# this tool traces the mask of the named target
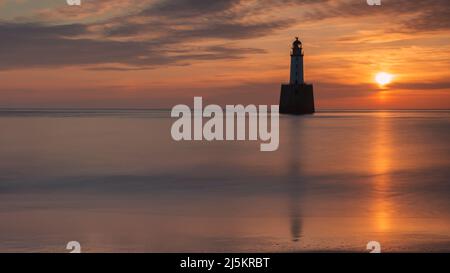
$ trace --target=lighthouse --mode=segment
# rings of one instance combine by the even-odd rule
[[[292,44],[290,72],[290,79],[289,84],[281,84],[280,103],[279,111],[283,114],[292,114],[296,115],[305,114],[311,114],[315,112],[313,89],[313,85],[305,83],[304,78],[304,63],[303,59],[304,55],[302,43],[297,36]]]
[[[293,42],[291,54],[290,80],[290,84],[303,84],[304,82],[303,61],[303,57],[304,55],[301,41],[299,41],[298,37],[295,38],[297,39]]]

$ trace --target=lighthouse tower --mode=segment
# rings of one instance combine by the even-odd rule
[[[290,84],[304,84],[303,55],[303,50],[301,41],[299,41],[298,37],[295,38],[297,39],[293,42],[291,54],[290,80]]]
[[[293,114],[297,115],[302,114],[310,114],[315,112],[313,89],[313,84],[306,84],[304,81],[303,56],[303,47],[301,42],[297,37],[292,45],[291,57],[290,78],[289,84],[282,84],[280,98],[280,105],[279,112],[285,114]]]

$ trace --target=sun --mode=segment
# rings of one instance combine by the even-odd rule
[[[391,83],[392,79],[393,79],[393,75],[385,72],[380,72],[376,74],[375,79],[375,80],[380,86],[384,86],[390,83]]]

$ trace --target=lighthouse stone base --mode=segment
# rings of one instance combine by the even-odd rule
[[[282,114],[292,114],[296,115],[305,114],[311,114],[315,112],[313,89],[313,84],[283,84],[281,87],[280,101],[279,112]]]

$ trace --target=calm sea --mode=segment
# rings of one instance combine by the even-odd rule
[[[66,245],[68,241],[80,241],[83,252],[242,252],[347,251],[365,252],[368,241],[379,241],[384,252],[409,251],[413,252],[450,251],[450,111],[323,111],[314,115],[297,117],[280,116],[280,146],[277,152],[259,152],[259,142],[174,142],[169,132],[173,121],[168,110],[0,110],[0,252],[67,252]]]

